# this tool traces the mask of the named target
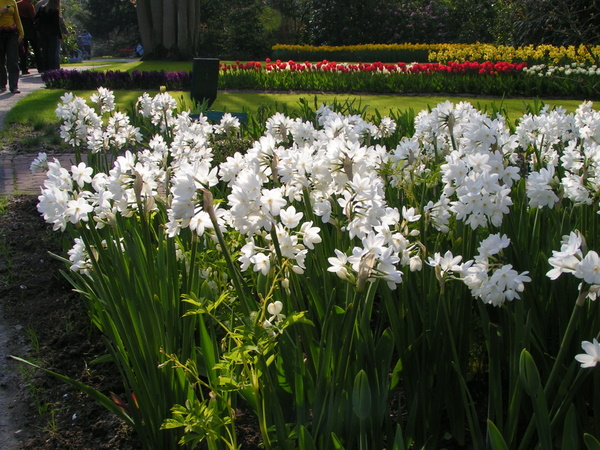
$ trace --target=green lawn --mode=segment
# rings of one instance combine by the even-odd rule
[[[211,109],[233,112],[255,112],[262,106],[284,105],[292,109],[298,107],[300,98],[305,98],[311,105],[330,104],[336,99],[341,102],[347,99],[354,100],[355,105],[368,106],[368,112],[378,111],[383,115],[389,114],[390,110],[405,110],[412,109],[417,112],[447,100],[454,102],[468,101],[482,111],[492,111],[492,105],[505,108],[511,121],[526,113],[527,105],[533,105],[535,99],[500,99],[465,97],[375,95],[315,94],[307,93],[283,94],[220,92]],[[16,122],[23,123],[47,123],[56,122],[55,113],[56,106],[64,92],[59,90],[41,89],[32,93],[17,103],[7,116],[6,123]],[[120,109],[130,108],[142,93],[141,91],[114,91]],[[581,102],[577,100],[543,100],[546,104],[559,105],[570,111],[574,111]],[[192,104],[188,92],[175,91],[170,94],[177,100],[189,108]],[[73,91],[76,95],[88,98],[94,91]],[[148,92],[153,96],[157,92]]]

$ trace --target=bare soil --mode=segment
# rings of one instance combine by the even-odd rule
[[[140,449],[139,442],[131,430],[118,419],[85,395],[61,381],[41,371],[17,362],[8,355],[15,355],[88,384],[108,395],[111,391],[119,396],[123,389],[116,370],[108,364],[92,364],[93,360],[106,353],[100,333],[92,327],[80,299],[60,273],[65,266],[51,255],[63,253],[63,237],[45,224],[36,209],[37,198],[33,196],[16,196],[3,200],[0,210],[0,340],[2,369],[0,373],[0,403],[8,407],[0,408],[0,449]]]

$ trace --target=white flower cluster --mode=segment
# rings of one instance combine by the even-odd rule
[[[561,77],[575,75],[592,76],[596,76],[600,75],[600,68],[596,65],[589,65],[582,63],[573,62],[573,63],[567,65],[559,66],[548,65],[544,64],[534,65],[524,68],[523,72],[530,75],[541,77]]]
[[[558,163],[565,178],[585,169],[586,193],[592,198],[592,186],[598,184],[598,146],[600,119],[589,104],[583,104],[574,115],[546,110],[539,116],[526,116],[512,136],[502,117],[491,118],[466,103],[442,103],[431,111],[420,113],[415,121],[416,135],[402,140],[392,152],[376,142],[394,133],[396,125],[390,118],[383,118],[377,126],[357,116],[345,116],[325,107],[318,109],[315,123],[276,114],[266,122],[266,131],[245,154],[236,153],[217,167],[212,164],[211,143],[215,135],[232,134],[240,123],[226,114],[219,125],[210,125],[204,116],[192,121],[188,112],[175,114],[176,103],[164,92],[151,99],[147,94],[138,99],[139,112],[161,131],[149,139],[148,146],[135,153],[128,151],[118,157],[109,173],[96,173],[83,162],[66,169],[42,155],[31,165],[34,171],[49,167],[38,209],[56,230],[64,230],[69,223],[88,222],[99,228],[113,223],[117,214],[129,217],[137,211],[157,211],[159,201],[167,212],[166,231],[172,238],[188,227],[200,236],[217,225],[223,231],[231,229],[245,237],[239,253],[240,268],[268,274],[275,265],[300,273],[305,272],[307,253],[323,240],[317,218],[351,245],[329,256],[329,271],[360,286],[379,277],[392,288],[402,281],[402,267],[420,271],[422,266],[419,233],[422,213],[439,231],[448,231],[451,217],[463,221],[473,228],[499,225],[512,204],[510,189],[519,178],[517,148],[539,148],[527,163],[546,166],[536,174],[552,180]],[[518,298],[528,277],[507,266],[499,266],[493,258],[507,240],[495,235],[487,238],[498,251],[484,250],[487,240],[482,243],[482,251],[474,260],[461,265],[460,274],[477,298],[495,305]],[[103,121],[80,99],[66,95],[58,109],[66,124],[85,131],[69,134],[69,139],[88,139],[104,128]],[[439,198],[420,211],[410,204],[391,206],[387,199],[389,186],[403,187],[421,183],[430,187],[441,182]],[[101,88],[94,98],[101,113],[120,118],[114,111],[114,98]],[[429,263],[444,272],[457,272],[452,254],[434,257]],[[227,198],[213,202],[210,188],[227,185]],[[575,188],[564,187],[565,195],[575,198]],[[529,176],[529,192],[533,183],[534,175]]]
[[[552,268],[546,275],[552,280],[559,278],[563,273],[572,274],[577,278],[584,282],[579,286],[580,292],[584,293],[591,300],[596,300],[600,291],[600,256],[593,250],[587,251],[584,256],[584,250],[585,244],[583,236],[578,232],[572,232],[568,235],[563,236],[560,250],[554,250],[548,261]]]
[[[90,100],[98,105],[99,114],[81,98],[69,93],[62,96],[56,110],[56,115],[63,122],[60,128],[60,136],[67,143],[73,146],[88,149],[94,153],[116,149],[121,149],[127,145],[136,145],[142,137],[138,128],[131,125],[128,116],[120,112],[115,112],[114,93],[100,86],[97,93],[92,95]],[[106,114],[110,114],[105,127],[102,118]]]
[[[441,281],[453,274],[457,275],[470,290],[473,296],[480,299],[483,303],[501,307],[506,301],[520,299],[519,293],[524,292],[524,283],[532,281],[527,272],[518,273],[511,264],[504,265],[497,262],[497,255],[511,244],[506,235],[494,234],[483,240],[478,248],[478,253],[473,260],[460,264],[462,256],[455,256],[449,251],[442,257],[438,252],[426,263],[436,269],[436,273]]]
[[[591,102],[585,102],[579,106],[575,113],[567,114],[565,110],[560,108],[549,110],[546,106],[537,117],[529,114],[522,118],[516,130],[516,134],[519,145],[524,151],[531,149],[529,163],[531,170],[527,178],[527,194],[531,207],[538,208],[547,207],[551,208],[563,198],[570,200],[575,205],[591,205],[598,196],[600,189],[600,113],[594,110]]]
[[[70,171],[62,167],[58,161],[48,162],[46,155],[40,154],[32,165],[32,170],[39,170],[47,167],[48,173],[39,200],[38,208],[47,222],[53,224],[54,230],[65,230],[67,223],[87,222],[91,216],[98,228],[111,222],[117,213],[129,217],[142,205],[147,211],[156,209],[155,200],[166,192],[170,182],[175,183],[175,195],[185,200],[183,181],[186,173],[192,173],[196,183],[211,186],[216,179],[216,169],[208,170],[212,157],[212,151],[207,143],[214,128],[202,117],[197,121],[192,121],[187,113],[174,115],[175,102],[167,99],[168,94],[158,94],[154,99],[144,96],[139,99],[140,113],[149,117],[156,125],[167,124],[173,129],[172,141],[169,145],[159,133],[151,138],[148,147],[134,154],[128,150],[114,161],[113,168],[107,173],[93,174],[93,169],[83,162],[72,166]],[[97,117],[85,127],[85,131],[74,136],[94,136],[107,131],[102,131],[103,124],[99,117],[78,98],[66,93],[57,112],[67,128],[71,126],[73,117]],[[97,99],[101,110],[110,111],[114,106],[111,101],[113,96],[100,87]],[[115,134],[111,119],[121,116],[116,113],[108,119],[107,130]],[[123,146],[123,141],[113,136],[112,140],[119,146]],[[183,220],[192,218],[174,216],[173,220]],[[176,176],[170,179],[168,173],[176,170]],[[220,123],[222,128],[231,126]],[[96,146],[90,151],[97,152]]]
[[[401,274],[395,266],[399,262],[409,263],[413,249],[398,230],[401,223],[399,211],[385,203],[384,180],[378,175],[385,158],[385,148],[378,146],[367,146],[365,142],[390,135],[396,126],[388,117],[378,127],[363,120],[358,116],[344,116],[324,107],[318,111],[318,130],[310,123],[276,114],[267,121],[265,133],[245,155],[235,154],[220,166],[219,176],[230,188],[226,218],[229,226],[247,236],[247,243],[242,249],[240,259],[242,269],[246,270],[250,267],[265,274],[269,272],[275,259],[280,256],[291,262],[293,271],[300,273],[304,272],[306,253],[321,241],[320,230],[312,220],[305,220],[305,215],[314,215],[346,232],[350,239],[359,238],[364,246],[354,248],[350,257],[344,261],[349,263],[348,269],[358,273],[361,259],[370,254],[374,259],[368,279],[380,274],[390,285],[401,282]],[[313,206],[310,210],[303,212],[296,209],[298,202]],[[343,270],[334,271],[342,276]]]
[[[502,116],[493,119],[475,109],[472,105],[463,102],[455,106],[450,101],[439,105],[430,112],[422,111],[415,120],[416,133],[412,138],[403,140],[390,157],[392,164],[392,178],[395,185],[409,185],[415,181],[415,173],[423,173],[436,166],[436,162],[443,158],[446,162],[440,166],[443,185],[442,195],[437,202],[430,201],[425,209],[438,230],[447,232],[450,217],[463,221],[474,229],[492,224],[498,227],[502,222],[503,215],[508,213],[512,202],[510,195],[511,187],[520,177],[518,168],[514,165],[517,159],[515,151],[516,143]]]

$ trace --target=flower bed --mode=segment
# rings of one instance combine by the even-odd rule
[[[218,89],[243,89],[267,91],[278,90],[338,92],[407,93],[550,97],[566,96],[574,98],[594,99],[600,96],[598,87],[600,76],[595,69],[584,73],[580,70],[563,71],[560,77],[552,76],[540,76],[532,70],[526,70],[526,63],[489,62],[435,63],[405,63],[385,64],[380,62],[355,64],[334,62],[325,60],[317,63],[273,60],[267,59],[264,64],[259,62],[221,64],[218,85]],[[93,89],[101,86],[113,89],[158,90],[163,86],[168,90],[190,90],[192,77],[190,72],[164,72],[74,71],[62,70],[45,72],[42,77],[47,87],[66,90]],[[556,75],[557,72],[548,71],[548,75]]]
[[[433,62],[446,63],[452,61],[502,61],[512,63],[544,64],[553,65],[577,63],[582,63],[586,64],[597,63],[597,59],[600,55],[600,46],[587,47],[583,45],[577,47],[573,46],[531,45],[518,47],[477,43],[479,44],[402,44],[380,45],[324,46],[277,45],[273,47],[273,59],[288,60],[306,60],[315,61],[320,59],[359,62],[379,61],[390,62],[402,61],[413,62]]]
[[[484,449],[491,439],[496,448],[551,448],[553,442],[596,443],[599,405],[598,351],[600,271],[598,221],[600,210],[600,114],[586,102],[574,113],[545,109],[510,124],[501,116],[490,117],[467,104],[444,103],[418,114],[409,132],[400,118],[343,114],[324,106],[295,119],[276,113],[263,124],[241,125],[227,114],[219,124],[191,120],[167,93],[141,96],[132,117],[114,110],[113,93],[100,88],[92,106],[68,94],[57,109],[63,138],[75,146],[79,159],[68,169],[41,156],[32,166],[49,170],[38,208],[48,222],[75,240],[66,260],[72,284],[82,293],[94,324],[107,336],[111,356],[122,372],[129,398],[120,408],[98,393],[96,397],[134,427],[147,447],[176,448],[178,439],[193,443],[205,440],[214,448],[236,448],[238,411],[242,404],[255,415],[265,448],[390,448],[464,446]],[[226,156],[212,152],[216,144],[249,136],[257,136],[244,152]],[[79,161],[86,152],[89,165]]]
[[[465,60],[486,61],[526,62],[530,65],[539,64],[555,65],[576,63],[589,65],[597,62],[600,55],[600,46],[588,47],[581,45],[577,47],[573,46],[566,47],[562,46],[542,45],[535,46],[531,45],[520,47],[486,44],[441,44],[436,48],[431,50],[429,54],[429,61],[444,63],[450,61],[460,61]]]

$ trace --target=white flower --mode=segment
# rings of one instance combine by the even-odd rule
[[[300,231],[302,235],[302,241],[304,245],[311,250],[314,249],[314,244],[320,243],[322,240],[320,234],[319,236],[320,231],[319,227],[312,226],[314,222],[310,221],[302,224]]]
[[[598,341],[594,337],[593,342],[583,341],[581,345],[583,350],[587,353],[576,355],[575,358],[581,365],[582,368],[590,368],[595,367],[598,362],[600,362],[600,345]]]
[[[48,170],[48,165],[47,154],[44,152],[39,152],[38,155],[31,164],[30,167],[30,171],[33,173],[40,173],[45,171]]]
[[[70,216],[70,221],[75,224],[80,221],[88,221],[88,214],[93,211],[93,206],[89,204],[85,198],[80,196],[76,199],[68,200],[65,212],[66,216]]]
[[[261,203],[261,207],[264,213],[274,216],[279,215],[282,208],[286,205],[286,201],[283,197],[282,192],[280,188],[275,188],[273,189],[263,189],[262,194],[260,199]]]
[[[113,92],[103,87],[99,87],[97,90],[98,92],[90,96],[90,100],[94,103],[98,104],[101,114],[115,110],[115,97]]]
[[[454,257],[451,251],[447,251],[442,258],[441,253],[436,252],[433,257],[428,259],[427,264],[434,268],[438,266],[443,274],[447,272],[458,272],[462,269],[458,264],[462,261],[462,256],[458,256]]]
[[[254,271],[256,272],[260,271],[263,275],[267,275],[270,269],[270,258],[266,255],[262,253],[257,253],[250,257],[250,261],[254,266]]]
[[[421,219],[421,215],[417,213],[416,209],[414,207],[406,208],[404,205],[402,208],[402,216],[406,221],[411,222],[415,222]]]
[[[290,229],[293,229],[297,227],[299,223],[303,216],[303,212],[296,212],[295,206],[290,206],[286,209],[280,211],[280,218],[283,225]]]
[[[91,183],[92,181],[93,168],[87,166],[84,162],[80,162],[77,166],[72,166],[71,171],[73,179],[78,185],[81,189],[86,183]]]
[[[508,247],[510,243],[510,239],[505,235],[495,234],[489,236],[484,240],[480,243],[478,250],[479,255],[478,255],[477,259],[488,258],[499,253],[503,249]]]
[[[267,310],[271,316],[268,320],[271,323],[275,322],[279,322],[285,319],[285,315],[281,314],[282,308],[283,310],[283,305],[281,301],[276,301],[272,303],[271,303],[267,306]]]
[[[349,278],[349,274],[347,266],[348,262],[348,256],[335,248],[336,257],[329,257],[328,261],[331,266],[327,268],[327,271],[335,273],[339,278],[347,280]]]
[[[225,113],[221,118],[220,123],[214,126],[215,134],[222,134],[229,135],[239,130],[240,126],[239,118],[233,116],[229,113]]]
[[[589,251],[586,255],[580,262],[577,266],[574,272],[574,276],[578,278],[583,279],[587,283],[591,285],[596,284],[600,284],[600,258],[598,254],[594,251]]]

